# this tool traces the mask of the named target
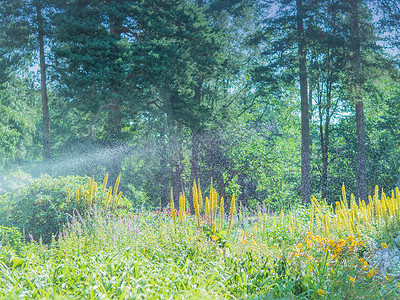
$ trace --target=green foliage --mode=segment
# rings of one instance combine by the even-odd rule
[[[9,248],[7,247],[9,247],[14,250],[18,253],[21,251],[23,244],[23,238],[21,233],[18,229],[14,227],[10,227],[0,226],[0,239],[1,247]]]
[[[345,240],[327,239],[319,235],[305,234],[303,228],[306,222],[307,209],[301,208],[296,213],[300,216],[297,240],[289,240],[284,244],[278,245],[263,238],[262,234],[273,234],[270,219],[266,222],[265,231],[251,232],[250,227],[246,229],[249,239],[244,239],[236,226],[231,234],[221,233],[215,235],[208,230],[197,230],[196,220],[189,215],[184,222],[178,222],[174,232],[170,213],[166,211],[153,213],[144,211],[133,213],[126,212],[118,216],[101,209],[90,210],[85,216],[72,218],[69,227],[63,229],[60,236],[49,245],[34,242],[25,245],[19,257],[6,252],[0,255],[0,270],[5,275],[0,278],[0,297],[67,297],[75,299],[82,298],[155,298],[228,299],[232,298],[249,299],[341,299],[356,296],[372,299],[381,296],[391,300],[399,296],[398,278],[381,276],[375,269],[369,277],[370,267],[365,259],[359,260],[355,254],[362,242],[349,237]],[[279,225],[287,231],[287,225]],[[287,214],[282,220],[287,223]]]
[[[73,215],[78,211],[83,212],[80,203],[71,202],[67,202],[67,189],[78,189],[87,179],[83,177],[71,176],[54,179],[49,176],[44,176],[30,182],[25,186],[12,192],[8,192],[0,196],[1,208],[1,224],[5,226],[13,226],[25,232],[26,240],[30,236],[37,241],[40,237],[47,244],[51,241],[51,237],[59,232],[68,219],[68,215]]]

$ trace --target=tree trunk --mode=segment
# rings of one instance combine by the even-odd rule
[[[329,139],[329,132],[330,118],[331,96],[331,83],[327,83],[326,106],[326,115],[325,120],[323,140],[322,149],[322,163],[323,167],[322,172],[322,198],[327,198],[328,194],[328,161]]]
[[[46,79],[46,69],[44,49],[44,38],[43,21],[40,2],[39,1],[35,3],[37,18],[38,31],[39,53],[39,58],[41,81],[41,92],[42,102],[43,124],[43,130],[44,136],[43,145],[44,161],[51,161],[51,145],[50,126],[50,122],[49,111],[47,90]]]
[[[168,173],[168,165],[167,161],[168,161],[167,155],[168,151],[166,144],[165,134],[165,130],[164,127],[161,127],[160,134],[160,140],[162,144],[161,147],[161,154],[160,164],[161,172],[160,176],[161,194],[160,196],[161,200],[161,206],[163,207],[167,207],[169,203],[170,199],[170,186],[168,183],[167,175]]]
[[[302,138],[302,149],[301,153],[302,161],[301,196],[303,204],[310,202],[311,192],[311,180],[310,176],[311,170],[310,162],[311,156],[309,125],[309,111],[307,89],[307,76],[306,43],[304,33],[303,18],[304,20],[304,12],[302,0],[296,0],[297,12],[297,24],[298,46],[299,61],[300,85],[301,108]]]
[[[353,94],[353,100],[356,106],[356,117],[357,139],[357,167],[358,189],[358,199],[367,200],[367,182],[366,177],[367,173],[366,160],[365,129],[364,122],[364,113],[362,95],[362,90],[360,85],[358,82],[361,75],[361,51],[359,27],[358,4],[359,0],[351,0],[352,18],[353,25],[352,29],[353,51],[353,60],[356,76],[354,84],[355,86]]]
[[[179,134],[179,127],[175,125],[176,121],[174,119],[173,113],[171,109],[172,104],[170,103],[167,115],[167,120],[169,140],[169,158],[170,168],[171,186],[173,190],[173,196],[175,205],[175,209],[179,210],[179,196],[184,190],[182,181],[183,165],[181,161],[182,155],[182,146],[180,145]]]
[[[199,137],[200,132],[199,125],[195,123],[191,129],[192,133],[192,146],[191,169],[191,174],[189,186],[189,195],[190,208],[192,212],[194,212],[193,201],[192,188],[193,182],[198,180],[199,176],[199,159],[200,135]],[[195,93],[194,97],[197,105],[201,105],[201,99],[202,95],[201,91],[203,83],[203,79],[198,79],[197,85],[195,89]]]
[[[192,130],[192,146],[191,169],[191,173],[189,187],[189,196],[190,208],[193,213],[194,210],[192,198],[193,200],[193,197],[192,187],[195,180],[197,184],[197,182],[199,177],[199,149],[200,143],[199,138],[199,134],[196,130]]]
[[[108,127],[107,130],[108,140],[107,139],[110,155],[111,153],[109,168],[108,166],[109,180],[110,184],[114,184],[119,175],[122,171],[122,163],[125,156],[125,145],[121,144],[122,121],[121,101],[117,97],[109,99],[109,108],[107,118],[107,123]],[[110,34],[117,38],[121,38],[121,29],[123,21],[124,20],[111,14],[109,14],[109,18]],[[113,84],[113,82],[117,82],[119,78],[115,78],[115,74],[110,71],[111,82],[109,88],[112,91],[116,94],[118,94],[118,89]],[[118,46],[115,43],[114,47],[115,51]]]

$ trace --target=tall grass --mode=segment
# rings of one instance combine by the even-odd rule
[[[52,244],[46,245],[38,241],[22,244],[17,252],[11,245],[0,246],[6,258],[0,260],[0,297],[5,298],[48,298],[67,297],[78,299],[269,299],[277,298],[324,299],[396,299],[400,297],[399,278],[382,272],[373,264],[371,243],[382,230],[398,220],[397,209],[398,191],[390,197],[375,194],[368,204],[342,201],[334,208],[314,199],[311,208],[300,207],[289,211],[271,215],[260,211],[251,215],[243,211],[237,212],[234,196],[229,203],[229,215],[224,217],[224,202],[212,187],[203,204],[201,186],[195,182],[192,189],[194,209],[194,216],[188,213],[186,207],[188,199],[182,193],[179,200],[180,206],[176,211],[171,193],[171,208],[153,212],[149,211],[110,210],[106,205],[98,206],[94,204],[83,216],[78,213],[69,217],[65,227],[54,237]],[[7,255],[22,259],[22,263],[14,266]]]

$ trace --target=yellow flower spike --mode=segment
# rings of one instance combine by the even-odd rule
[[[216,223],[215,219],[212,223],[212,232],[215,233],[216,231]]]
[[[344,183],[342,185],[342,199],[343,203],[346,205],[346,209],[348,207],[347,204],[347,200],[345,188]]]
[[[174,205],[173,192],[173,188],[171,186],[170,200],[171,212],[173,223],[174,229],[175,231],[176,223],[176,214]]]
[[[193,199],[193,204],[195,212],[195,217],[197,224],[198,229],[200,229],[200,210],[198,200],[198,192],[196,182],[195,180],[193,183],[192,191]]]
[[[257,222],[255,222],[254,225],[254,234],[257,235]]]
[[[319,296],[323,296],[327,293],[321,289],[318,289],[317,293]]]
[[[225,198],[221,197],[220,202],[220,216],[221,222],[223,221],[224,211],[224,199]]]
[[[95,201],[97,197],[97,182],[94,182],[93,191],[93,195]]]
[[[214,188],[213,198],[214,196],[213,203],[213,220],[215,220],[215,222],[217,217],[218,201],[218,197],[217,192]]]
[[[229,218],[228,231],[229,233],[232,229],[233,225],[233,217],[235,209],[235,195],[232,195],[232,197],[230,205],[230,211]]]
[[[200,185],[200,179],[198,179],[198,186],[197,184],[198,190],[198,197],[199,207],[199,211],[202,212],[203,208],[203,199],[201,190]]]
[[[118,195],[115,203],[115,207],[117,207],[118,206],[123,193],[121,190]]]
[[[370,268],[368,273],[367,275],[369,279],[370,278],[374,276],[374,268],[371,269]]]

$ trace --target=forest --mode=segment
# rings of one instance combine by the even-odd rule
[[[0,0],[0,230],[0,268],[7,276],[0,278],[0,297],[52,298],[56,296],[77,298],[162,299],[264,299],[287,297],[340,299],[358,296],[370,299],[395,299],[400,296],[400,215],[400,130],[400,4],[398,0],[15,0]],[[146,264],[126,269],[129,254],[118,251],[127,246],[137,260],[158,261],[174,271],[169,284],[160,283],[166,271],[161,267],[158,278]],[[71,268],[56,266],[61,254],[82,262],[80,274],[108,274],[104,278],[74,275]],[[28,270],[45,264],[54,276],[47,282],[40,268],[34,275]],[[94,252],[101,256],[94,270],[82,261],[91,261]],[[301,267],[314,254],[314,272]],[[114,265],[109,264],[107,251],[118,257]],[[391,261],[371,259],[385,252]],[[211,271],[214,264],[220,264],[220,274]],[[93,288],[89,290],[80,286],[80,280]],[[99,254],[95,245],[108,248]],[[120,237],[114,237],[114,228],[118,228]],[[180,278],[184,268],[188,277]]]
[[[19,169],[34,175],[49,173],[55,176],[73,174],[103,177],[107,171],[115,180],[119,173],[123,174],[122,188],[136,203],[148,207],[165,207],[171,185],[177,195],[188,188],[195,178],[209,183],[211,177],[222,196],[236,194],[244,206],[268,205],[279,207],[298,202],[308,203],[311,195],[322,197],[331,203],[339,199],[342,183],[365,201],[377,185],[387,190],[393,189],[400,180],[399,98],[398,61],[399,6],[397,1],[309,1],[303,5],[303,16],[297,15],[296,5],[289,1],[233,1],[146,1],[142,4],[129,1],[65,1],[2,1],[1,16],[2,91],[1,96],[1,164],[5,174]]]

